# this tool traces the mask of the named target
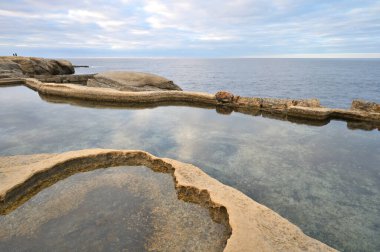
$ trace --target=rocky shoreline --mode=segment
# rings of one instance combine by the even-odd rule
[[[199,204],[209,209],[212,217],[216,221],[224,223],[231,229],[231,235],[224,251],[251,251],[253,247],[258,251],[299,251],[303,250],[320,251],[335,251],[323,243],[304,235],[300,229],[273,211],[254,201],[237,190],[222,184],[204,173],[199,168],[170,159],[156,157],[143,151],[93,149],[57,154],[48,157],[35,155],[29,156],[0,157],[0,214],[7,213],[44,188],[59,180],[77,172],[116,165],[144,165],[156,171],[172,173],[179,198]],[[227,114],[235,112],[318,126],[325,125],[331,120],[345,120],[350,129],[380,130],[380,105],[370,102],[354,100],[350,109],[338,109],[322,107],[318,99],[283,99],[248,97],[243,97],[224,91],[213,94],[183,91],[172,82],[164,78],[148,74],[122,73],[99,75],[73,75],[74,69],[70,62],[44,59],[13,57],[0,57],[0,86],[23,85],[38,92],[42,99],[52,102],[74,103],[83,106],[103,106],[144,107],[166,105],[215,108],[218,113]]]
[[[227,114],[233,111],[254,115],[262,113],[270,117],[292,121],[302,121],[307,124],[307,120],[312,125],[323,125],[330,120],[343,120],[348,122],[348,128],[369,130],[376,129],[380,130],[380,104],[358,100],[354,100],[350,109],[341,109],[321,107],[319,99],[281,99],[237,96],[224,90],[213,94],[184,91],[171,81],[159,76],[145,73],[127,72],[110,72],[98,74],[74,75],[74,68],[69,61],[21,57],[0,57],[0,86],[13,85],[24,85],[45,96],[51,96],[103,103],[114,103],[120,105],[137,104],[182,103],[207,106],[215,106],[218,112]],[[9,69],[13,70],[10,74]]]
[[[199,204],[208,209],[213,220],[227,226],[231,231],[231,235],[227,242],[224,251],[252,251],[252,247],[257,251],[335,251],[334,249],[304,234],[299,228],[268,208],[256,202],[239,191],[231,187],[225,185],[210,177],[200,169],[192,165],[166,158],[158,158],[146,152],[137,150],[123,150],[89,149],[87,150],[75,151],[58,154],[44,154],[20,156],[0,157],[0,164],[0,213],[4,214],[12,210],[43,189],[50,185],[75,173],[114,166],[127,165],[143,165],[157,172],[170,173],[173,177],[178,197],[183,200]]]
[[[180,103],[197,106],[214,106],[219,113],[228,114],[234,111],[246,114],[255,115],[261,114],[271,118],[312,125],[325,125],[331,120],[342,120],[347,121],[349,128],[354,129],[372,130],[376,129],[380,130],[380,105],[375,103],[364,101],[354,100],[351,109],[338,109],[322,107],[317,99],[285,99],[263,98],[234,96],[233,94],[221,91],[216,94],[211,94],[200,92],[176,91],[148,91],[136,92],[115,90],[110,88],[88,87],[80,83],[89,76],[72,75],[64,78],[66,80],[74,80],[70,83],[57,83],[43,82],[35,78],[11,79],[4,79],[0,80],[0,86],[13,85],[24,85],[36,91],[42,96],[60,97],[64,99],[73,99],[94,102],[113,104],[120,106],[127,106],[133,104],[162,104],[167,105]],[[62,81],[62,77],[36,77],[48,81],[54,79]],[[227,100],[224,96],[230,97]]]

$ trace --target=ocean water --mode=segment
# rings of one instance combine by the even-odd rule
[[[123,70],[147,72],[161,75],[172,80],[185,90],[202,91],[214,93],[221,90],[227,90],[241,96],[252,96],[282,98],[319,98],[324,106],[344,108],[349,108],[353,99],[364,99],[380,103],[380,59],[110,59],[100,58],[94,59],[88,58],[82,59],[74,58],[69,60],[78,65],[87,65],[91,68],[77,68],[76,73],[94,73],[112,70]]]
[[[271,208],[298,226],[307,234],[343,251],[380,251],[380,143],[380,131],[351,130],[345,121],[333,121],[323,126],[314,126],[289,122],[272,118],[234,113],[225,116],[212,109],[173,106],[129,108],[112,108],[42,96],[23,86],[0,88],[0,155],[6,155],[60,152],[90,148],[141,149],[161,157],[167,157],[194,164],[216,179],[241,191],[257,201]],[[100,69],[126,69],[158,73],[174,80],[184,88],[212,92],[220,89],[218,85],[205,85],[212,71],[203,64],[193,66],[188,60],[169,66],[156,59],[149,63],[144,60],[131,60],[133,66],[118,65],[117,61],[109,60],[108,67],[98,65]],[[343,107],[344,88],[333,87],[342,92],[329,92],[324,103],[341,101]],[[378,86],[363,90],[363,99],[377,100]],[[252,95],[256,95],[256,86],[236,85],[233,93],[244,94],[249,88]],[[284,88],[265,89],[261,87],[263,92],[278,97]],[[226,72],[215,67],[226,63],[211,60],[216,76]],[[373,70],[370,75],[372,79],[371,83],[379,82],[378,73]],[[378,61],[367,61],[373,64],[371,69],[377,69]],[[85,59],[73,62],[77,64],[87,64]],[[187,77],[184,67],[187,63],[190,70]],[[193,72],[195,67],[201,71],[198,76]],[[362,61],[349,61],[360,66]],[[96,66],[95,67],[79,71],[93,71]],[[353,96],[361,94],[346,92]],[[299,92],[307,92],[306,87]],[[361,77],[355,77],[358,83]],[[271,96],[262,94],[256,96]]]

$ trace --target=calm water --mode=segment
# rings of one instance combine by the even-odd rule
[[[195,164],[217,179],[240,190],[259,202],[271,208],[302,228],[304,232],[338,249],[348,251],[380,251],[380,141],[380,131],[349,130],[345,122],[333,121],[324,127],[317,127],[295,124],[289,122],[234,113],[230,115],[217,114],[214,109],[204,109],[184,107],[162,107],[146,109],[119,109],[82,107],[65,104],[49,103],[40,99],[38,94],[24,87],[0,88],[0,155],[26,154],[48,152],[60,152],[88,148],[142,149],[162,157],[168,157]],[[197,69],[203,69],[202,64],[195,66],[189,63],[189,75],[185,75],[185,70],[179,62],[171,67],[152,62],[144,67],[144,60],[139,67],[134,60],[135,70],[155,72],[173,79],[187,89],[193,89],[209,91],[220,89],[215,85],[196,87],[205,83],[209,77],[204,77],[205,72],[211,73],[211,69],[206,69],[196,77],[193,67]],[[340,92],[326,92],[332,85],[323,91],[319,88],[311,89],[302,88],[299,92],[325,92],[329,94],[325,101],[335,102],[344,100],[346,89],[341,88]],[[364,98],[379,97],[377,84],[366,90],[348,91],[346,96],[363,94]],[[251,86],[235,86],[236,93],[245,93],[248,88],[251,94],[265,96]],[[378,61],[348,61],[348,64],[373,64],[367,69],[377,69]],[[224,63],[215,61],[215,76],[226,74],[223,67],[216,68]],[[262,92],[272,93],[275,97],[284,88],[272,89],[261,87]],[[372,79],[380,80],[374,70],[368,70]],[[183,72],[182,80],[187,78],[188,82],[180,80],[181,68]],[[166,73],[148,70],[160,69]],[[348,89],[356,89],[353,85]],[[217,79],[214,83],[220,83]]]
[[[283,98],[309,98],[314,97],[319,98],[324,106],[337,107],[350,107],[352,99],[365,99],[380,102],[380,59],[90,59],[70,59],[74,64],[92,66],[88,68],[76,68],[77,73],[95,73],[110,70],[124,70],[149,72],[161,75],[171,79],[185,90],[202,91],[215,93],[220,90],[229,90],[238,95]]]
[[[0,251],[149,251],[181,251],[183,247],[188,251],[222,251],[226,240],[228,236],[225,227],[212,221],[207,210],[198,205],[184,202],[177,199],[172,177],[168,174],[156,173],[145,167],[115,167],[77,174],[59,182],[39,193],[16,210],[5,216],[0,216]]]

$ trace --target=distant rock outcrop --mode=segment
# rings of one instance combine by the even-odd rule
[[[13,56],[7,56],[3,57],[0,57],[0,78],[8,78],[29,77],[33,77],[36,75],[54,75],[73,74],[75,71],[72,65],[69,61],[63,60],[57,60],[41,58]]]
[[[132,91],[136,92],[145,91],[168,91],[173,90],[182,91],[182,89],[171,81],[163,77],[157,75],[146,73],[137,72],[115,71],[107,72],[96,74],[93,78],[88,80],[87,86],[92,87],[96,87],[109,88],[116,89],[122,91]]]
[[[380,113],[380,104],[374,103],[376,102],[372,102],[361,100],[353,100],[351,108],[353,110],[363,111],[368,112]]]

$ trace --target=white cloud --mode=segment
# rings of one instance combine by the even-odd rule
[[[255,54],[263,54],[348,53],[352,52],[375,53],[380,52],[380,15],[380,2],[363,0],[359,3],[344,4],[340,1],[334,0],[327,2],[303,2],[292,0],[262,0],[208,1],[194,0],[190,1],[158,0],[114,0],[110,2],[105,0],[81,1],[70,0],[63,2],[40,0],[26,0],[14,2],[0,2],[0,21],[2,32],[0,43],[4,46],[22,45],[26,47],[69,48],[89,48],[107,50],[131,50],[160,49],[186,51],[190,50],[219,51],[221,55],[227,51],[231,53],[236,52],[236,56],[245,56]]]

